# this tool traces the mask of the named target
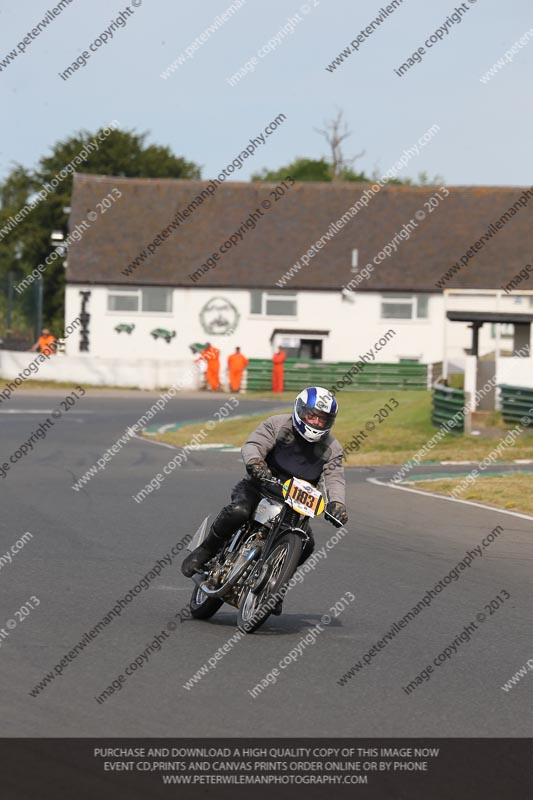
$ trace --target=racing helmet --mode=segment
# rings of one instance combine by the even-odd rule
[[[310,442],[317,442],[324,438],[332,429],[338,412],[338,404],[332,393],[323,387],[307,387],[298,394],[295,401],[292,417],[294,427],[303,438]]]

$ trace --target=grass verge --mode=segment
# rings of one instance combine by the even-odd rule
[[[533,473],[513,473],[512,475],[479,477],[458,499],[471,500],[499,508],[533,515]],[[422,481],[410,482],[418,489],[445,495],[449,495],[462,481],[463,475],[458,477],[428,481]]]
[[[367,391],[340,393],[338,397],[340,411],[334,429],[334,434],[344,448],[359,435],[360,439],[359,451],[347,454],[346,466],[363,466],[401,464],[410,459],[438,430],[430,423],[431,395],[426,391],[386,391]],[[433,448],[427,460],[435,461],[450,460],[482,460],[498,445],[500,440],[452,434],[448,434]],[[201,442],[206,443],[220,443],[240,446],[261,420],[271,416],[271,411],[265,414],[218,422]],[[177,446],[182,446],[190,442],[193,435],[205,429],[205,422],[149,437]],[[533,434],[526,432],[516,440],[514,446],[505,449],[500,460],[508,461],[517,458],[533,458]],[[292,409],[293,395],[286,393],[282,395],[273,395],[288,412]],[[241,406],[236,409],[236,414],[243,413]],[[375,426],[373,430],[366,429],[367,424]],[[391,398],[400,405],[390,410],[395,404]],[[506,434],[506,430],[502,428],[502,439]]]

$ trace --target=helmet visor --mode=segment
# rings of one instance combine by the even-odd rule
[[[299,399],[296,406],[296,412],[301,420],[312,429],[319,431],[330,430],[334,424],[336,415],[331,413],[325,412],[312,407],[304,403],[303,400]]]

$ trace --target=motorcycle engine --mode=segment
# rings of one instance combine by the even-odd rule
[[[245,558],[250,551],[257,547],[262,548],[269,529],[267,526],[260,526],[259,531],[257,528],[249,535],[245,541],[235,552],[228,554],[222,565],[217,565],[212,574],[216,573],[216,585],[219,586],[226,580],[230,572],[234,567],[236,562],[241,558]],[[255,561],[250,562],[250,563],[250,568],[245,570],[233,587],[224,596],[225,602],[238,608],[241,594],[245,582]]]

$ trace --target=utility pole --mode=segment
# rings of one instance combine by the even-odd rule
[[[36,304],[35,339],[37,340],[40,335],[42,328],[42,319],[43,297],[43,278],[40,274],[39,277],[36,281],[36,291],[35,289]]]
[[[9,270],[7,275],[8,279],[7,300],[7,320],[6,337],[7,339],[11,338],[12,328],[12,314],[13,292],[13,278],[14,274],[13,271]]]

